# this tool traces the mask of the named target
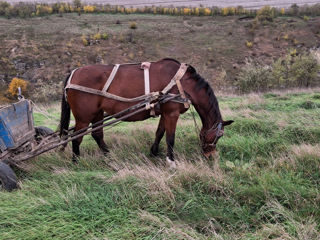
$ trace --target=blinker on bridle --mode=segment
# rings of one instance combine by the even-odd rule
[[[206,134],[204,134],[204,138],[208,133],[209,132],[213,130],[217,131],[216,132],[214,141],[211,143],[205,143],[205,146],[215,146],[216,144],[216,142],[218,138],[221,135],[219,134],[222,128],[222,122],[219,122],[221,123],[217,123],[219,124],[215,126],[214,124],[213,127],[208,130]]]

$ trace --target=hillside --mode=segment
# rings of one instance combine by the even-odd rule
[[[29,96],[38,101],[50,101],[60,98],[62,86],[61,82],[72,69],[88,64],[102,63],[109,64],[158,60],[165,57],[172,57],[182,62],[186,62],[194,66],[200,74],[208,80],[215,89],[234,92],[239,71],[245,64],[246,59],[252,59],[256,61],[268,64],[291,51],[304,52],[310,49],[319,47],[319,41],[320,17],[313,17],[304,19],[297,17],[276,17],[274,21],[261,24],[256,24],[253,19],[248,18],[242,19],[235,16],[224,17],[168,16],[161,15],[89,14],[78,15],[73,13],[69,14],[44,16],[44,17],[0,19],[0,55],[0,92],[1,101],[9,100],[3,97],[10,81],[14,77],[20,77],[30,82]],[[129,28],[132,22],[136,23],[136,29]]]
[[[27,163],[24,171],[18,172],[21,189],[12,193],[0,192],[0,239],[234,239],[319,239],[320,229],[320,164],[319,160],[320,144],[320,89],[304,91],[275,92],[262,95],[253,94],[244,96],[219,96],[219,102],[224,118],[236,120],[234,124],[225,129],[225,135],[219,142],[220,169],[214,168],[201,154],[190,110],[184,114],[179,121],[176,137],[175,153],[178,161],[178,168],[176,172],[171,172],[164,168],[165,148],[164,140],[160,145],[161,155],[155,158],[149,157],[149,149],[153,140],[158,119],[152,119],[142,122],[120,124],[111,129],[105,129],[105,138],[110,148],[110,153],[106,158],[102,155],[91,137],[87,136],[82,147],[82,156],[78,165],[71,164],[71,147],[64,153],[54,152],[43,155]],[[36,124],[55,127],[58,123],[53,120],[60,114],[58,104],[44,106],[35,113]],[[50,121],[43,114],[46,110]]]

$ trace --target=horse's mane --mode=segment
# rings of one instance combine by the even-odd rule
[[[218,102],[213,90],[207,81],[196,72],[195,68],[190,65],[189,64],[187,71],[188,72],[190,73],[190,78],[194,79],[197,82],[195,87],[195,91],[200,91],[201,89],[205,89],[207,94],[209,98],[209,106],[210,108],[213,112],[216,117],[221,119],[221,114],[219,108]],[[179,64],[179,65],[182,64],[178,61],[174,59],[170,58],[165,58],[162,60],[166,60],[173,61]]]
[[[219,108],[218,101],[215,95],[213,90],[207,81],[201,76],[196,72],[195,68],[190,65],[189,66],[187,71],[191,74],[190,78],[194,79],[197,82],[195,88],[196,91],[200,91],[201,89],[205,89],[207,94],[209,98],[209,106],[210,108],[213,112],[215,116],[219,119],[221,119],[221,114]]]

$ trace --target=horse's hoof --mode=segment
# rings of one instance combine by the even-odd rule
[[[78,157],[74,158],[72,158],[72,163],[76,165],[78,164]]]
[[[176,165],[175,161],[172,160],[168,157],[166,157],[166,167],[170,170],[176,170],[177,166],[176,168]]]
[[[103,150],[102,151],[103,155],[106,156],[109,154],[109,150],[105,149]]]
[[[153,146],[152,146],[150,150],[150,155],[153,156],[158,156],[159,151],[158,150],[158,149]]]

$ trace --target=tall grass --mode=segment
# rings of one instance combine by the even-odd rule
[[[21,189],[10,193],[0,192],[0,239],[7,239],[204,239],[318,239],[320,228],[319,198],[320,194],[319,170],[320,108],[304,108],[304,103],[309,100],[318,107],[320,103],[319,90],[305,92],[273,93],[263,95],[233,96],[220,97],[219,100],[225,119],[234,119],[235,123],[225,130],[225,135],[219,142],[219,169],[201,155],[191,115],[186,112],[177,129],[175,151],[178,169],[174,172],[165,169],[165,141],[160,144],[161,156],[153,158],[149,156],[149,149],[154,138],[157,118],[137,123],[124,123],[105,131],[105,138],[110,149],[108,157],[101,154],[91,136],[86,136],[81,146],[82,154],[78,165],[72,164],[70,146],[65,153],[53,152],[41,156],[27,163],[24,171],[18,171]],[[38,125],[46,125],[47,117],[41,117],[41,110],[35,116]],[[45,106],[48,112],[55,115],[58,111],[56,106],[51,107]]]

